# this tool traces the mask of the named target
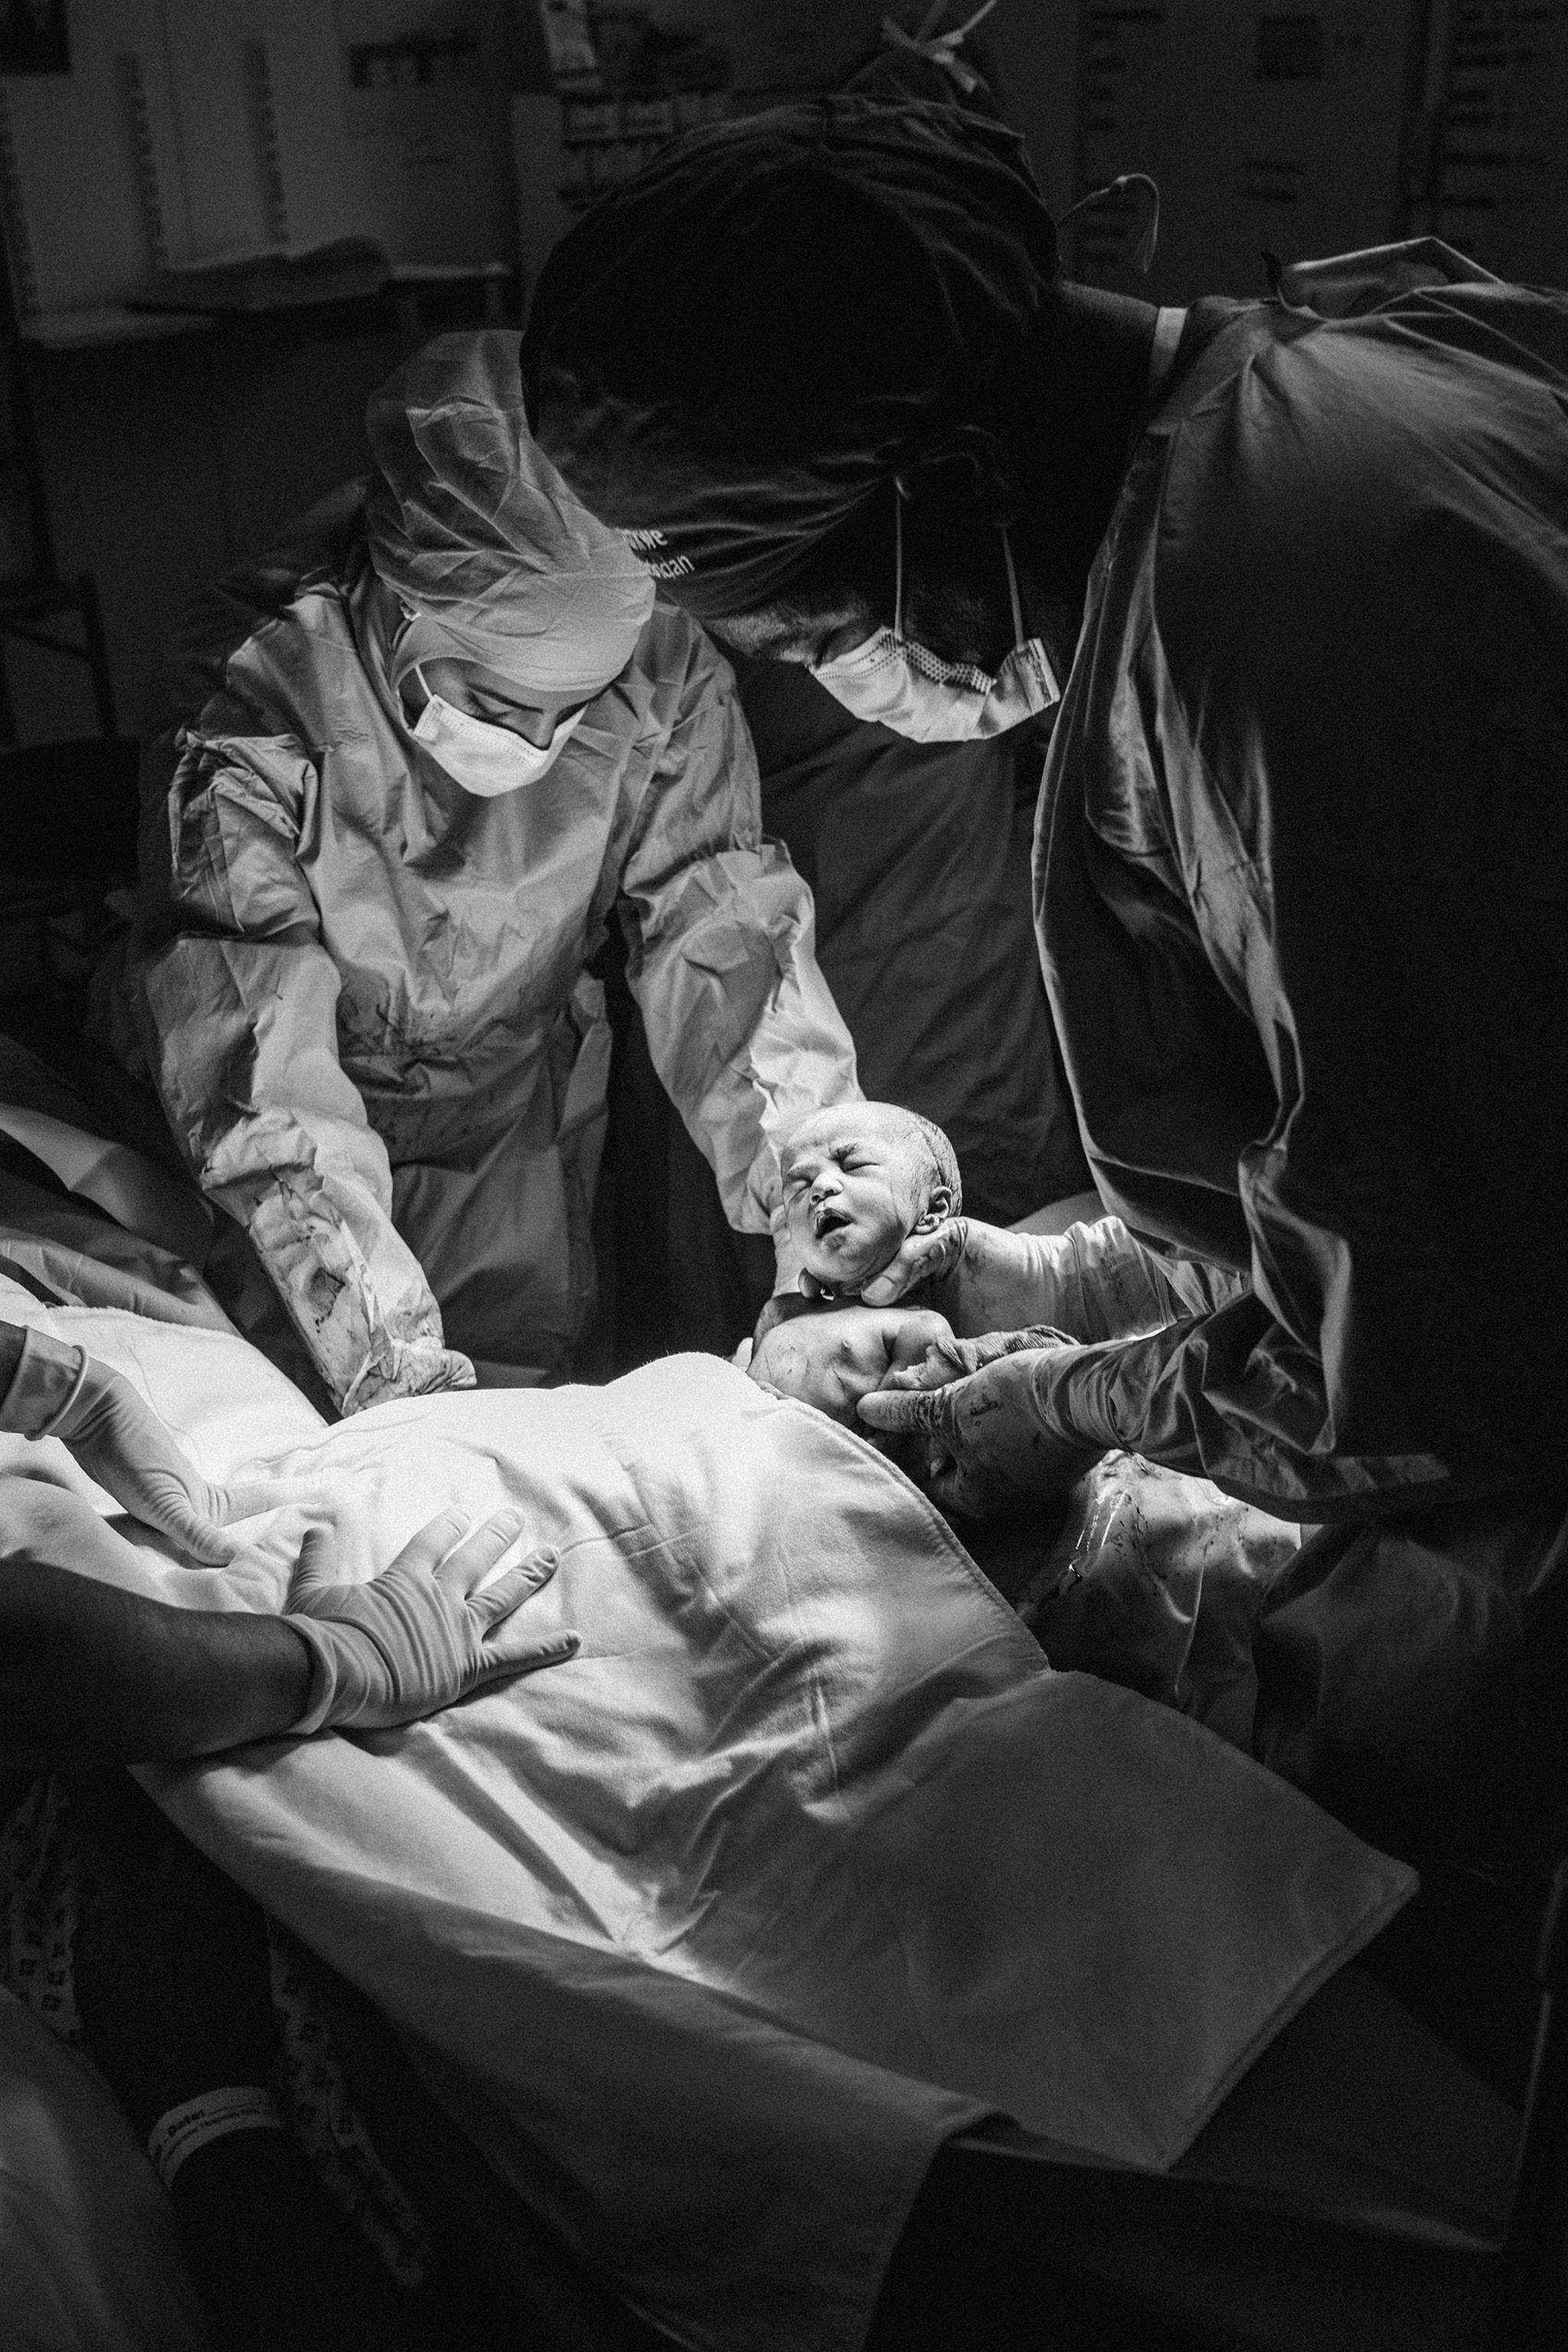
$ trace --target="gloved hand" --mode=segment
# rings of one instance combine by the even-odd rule
[[[1069,1335],[1044,1324],[1019,1330],[1005,1330],[963,1339],[947,1332],[933,1339],[919,1359],[892,1365],[879,1386],[883,1391],[925,1391],[942,1387],[964,1378],[1005,1356],[1047,1348],[1076,1345]]]
[[[879,1433],[917,1433],[926,1443],[926,1479],[931,1495],[944,1510],[982,1520],[1030,1501],[1059,1494],[1077,1482],[1105,1449],[1060,1437],[1047,1425],[1034,1390],[1031,1374],[1047,1350],[1037,1349],[999,1356],[973,1373],[935,1388],[900,1392],[887,1387],[860,1397],[858,1417]]]
[[[205,1479],[188,1458],[172,1433],[123,1376],[78,1349],[30,1329],[6,1402],[9,1425],[30,1437],[54,1436],[65,1444],[80,1467],[131,1516],[168,1538],[180,1550],[203,1566],[225,1565],[240,1547],[222,1530],[225,1523],[275,1507],[298,1491],[293,1483],[250,1481],[220,1487]]]
[[[572,1630],[535,1635],[517,1621],[523,1604],[551,1580],[558,1563],[553,1551],[539,1551],[479,1591],[480,1581],[523,1529],[522,1515],[510,1508],[498,1513],[463,1540],[464,1516],[448,1508],[414,1537],[385,1571],[365,1583],[334,1583],[324,1529],[308,1532],[289,1587],[285,1619],[311,1648],[315,1663],[307,1710],[290,1736],[328,1728],[385,1729],[436,1713],[477,1686],[564,1661],[577,1652],[581,1638]]]
[[[973,1229],[988,1234],[994,1229],[979,1226],[978,1222],[960,1216],[945,1218],[930,1232],[910,1234],[889,1265],[862,1287],[861,1303],[868,1307],[886,1307],[895,1304],[921,1284],[940,1283],[962,1266]],[[803,1269],[799,1287],[809,1299],[822,1297],[822,1286],[816,1276]]]

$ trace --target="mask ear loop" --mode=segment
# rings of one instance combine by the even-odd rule
[[[1056,225],[1058,230],[1075,215],[1110,196],[1120,194],[1135,186],[1143,192],[1149,210],[1133,255],[1134,265],[1145,275],[1152,267],[1158,242],[1160,199],[1158,185],[1150,174],[1135,171],[1121,174],[1079,197],[1058,217]]]
[[[895,604],[894,636],[902,641],[901,615],[902,612],[903,568],[902,506],[907,494],[901,481],[895,477]]]
[[[1010,598],[1013,627],[1013,643],[1016,649],[1025,643],[1024,625],[1015,564],[1011,550],[1009,528],[1005,525],[999,526]]]
[[[434,698],[423,676],[422,665],[416,662],[408,670],[394,689],[405,723],[411,730],[416,730]],[[423,699],[417,710],[411,712],[404,690],[409,678],[414,680]]]

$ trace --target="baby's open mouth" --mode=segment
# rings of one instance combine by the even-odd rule
[[[815,1213],[813,1220],[813,1231],[816,1238],[821,1240],[833,1232],[847,1228],[852,1224],[854,1219],[847,1213],[827,1203],[822,1203]]]

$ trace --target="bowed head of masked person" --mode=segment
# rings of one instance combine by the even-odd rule
[[[1065,362],[1078,318],[1059,302],[1056,234],[1016,133],[959,108],[844,95],[792,106],[681,141],[583,221],[556,249],[537,288],[523,352],[524,383],[540,442],[595,514],[623,530],[666,594],[739,652],[805,664],[847,708],[917,740],[971,740],[1004,731],[1054,708],[1070,660],[1086,574],[1126,452],[1125,433],[1100,430],[1100,400]],[[1143,381],[1148,345],[1132,331],[1124,360],[1129,383]]]
[[[389,677],[408,714],[413,735],[468,793],[488,798],[534,783],[553,765],[592,700],[627,664],[653,604],[652,584],[619,534],[595,520],[535,444],[523,412],[515,334],[500,331],[440,337],[410,360],[374,397],[366,423],[380,477],[366,499],[366,529],[371,561],[383,592],[378,615]]]

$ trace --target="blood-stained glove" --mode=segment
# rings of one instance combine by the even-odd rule
[[[569,1629],[534,1634],[520,1619],[521,1610],[555,1574],[555,1552],[540,1550],[481,1590],[482,1580],[523,1530],[522,1515],[506,1508],[466,1536],[463,1514],[448,1508],[414,1537],[386,1570],[365,1583],[333,1582],[325,1530],[308,1532],[289,1587],[285,1619],[310,1646],[315,1661],[306,1713],[293,1727],[293,1737],[327,1728],[365,1730],[393,1727],[434,1714],[480,1685],[563,1662],[575,1654],[581,1638]]]
[[[957,1339],[949,1331],[933,1339],[919,1360],[906,1360],[889,1369],[879,1387],[883,1391],[925,1391],[952,1384],[1004,1356],[1074,1345],[1069,1336],[1051,1327],[1040,1325],[1019,1330],[998,1331],[973,1338]]]
[[[883,1435],[914,1433],[926,1448],[925,1476],[931,1496],[943,1509],[981,1521],[1034,1500],[1059,1494],[1077,1482],[1105,1449],[1061,1435],[1047,1422],[1035,1390],[1033,1374],[1054,1350],[1038,1348],[999,1355],[973,1372],[933,1388],[914,1391],[880,1389],[858,1399],[859,1420]]]

